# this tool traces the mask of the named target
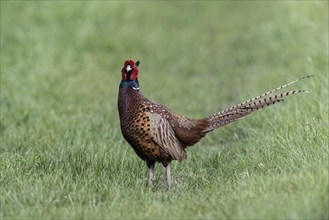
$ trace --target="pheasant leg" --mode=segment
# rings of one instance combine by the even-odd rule
[[[166,167],[166,171],[167,181],[168,187],[170,187],[172,183],[172,180],[170,170],[170,165],[169,163]]]
[[[155,164],[152,164],[149,168],[149,175],[148,182],[148,186],[151,187],[153,186],[153,182],[155,178],[154,177],[154,172]]]

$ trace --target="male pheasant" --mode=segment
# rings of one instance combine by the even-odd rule
[[[119,87],[118,108],[122,133],[124,137],[141,159],[145,160],[149,170],[148,184],[151,186],[154,179],[154,170],[156,162],[161,162],[166,169],[167,183],[169,187],[172,182],[170,171],[170,162],[173,160],[181,161],[187,158],[185,148],[193,145],[199,141],[207,133],[215,129],[233,122],[240,118],[249,114],[257,110],[282,101],[284,97],[299,93],[306,92],[305,90],[296,90],[270,96],[274,92],[300,80],[310,77],[310,75],[286,84],[249,100],[202,119],[193,119],[177,114],[164,106],[153,102],[144,97],[140,91],[138,79],[138,67],[140,61],[126,60],[121,71],[122,75],[122,80]]]

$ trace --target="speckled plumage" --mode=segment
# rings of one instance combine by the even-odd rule
[[[148,184],[151,185],[154,178],[153,171],[156,162],[162,163],[166,168],[168,185],[171,185],[170,166],[170,162],[173,160],[181,161],[187,158],[185,148],[193,145],[199,141],[207,133],[215,129],[230,123],[257,110],[282,101],[284,97],[298,93],[305,92],[305,90],[298,90],[284,93],[268,97],[267,96],[299,80],[296,80],[244,102],[220,112],[214,114],[208,117],[200,119],[193,119],[177,114],[166,107],[155,103],[145,98],[140,91],[137,77],[138,75],[138,63],[128,59],[124,64],[122,71],[122,80],[120,85],[118,101],[118,108],[122,133],[124,137],[141,159],[145,160],[150,172]],[[303,79],[309,76],[301,78]]]
[[[175,160],[181,161],[186,158],[186,151],[183,149],[194,144],[206,134],[201,132],[207,127],[206,119],[200,120],[190,119],[175,113],[163,106],[152,102],[145,98],[140,91],[132,90],[128,88],[122,88],[119,93],[119,110],[121,125],[121,129],[124,137],[134,149],[138,156],[149,163],[159,162],[166,166],[174,159]]]

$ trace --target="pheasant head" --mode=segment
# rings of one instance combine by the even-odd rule
[[[136,61],[136,63],[132,60],[126,60],[124,63],[124,65],[121,71],[122,75],[122,80],[120,84],[120,88],[131,88],[135,90],[139,90],[138,75],[138,65],[141,63],[138,61]]]
[[[138,72],[138,68],[137,68],[140,63],[138,60],[136,63],[132,60],[126,60],[124,63],[124,65],[121,71],[122,75],[122,80],[127,81],[132,81],[137,80]]]

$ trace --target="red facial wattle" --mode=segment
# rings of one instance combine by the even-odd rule
[[[126,80],[131,81],[136,80],[138,75],[138,70],[137,66],[133,60],[127,60],[124,62],[124,66],[121,71],[122,75],[122,80]]]

